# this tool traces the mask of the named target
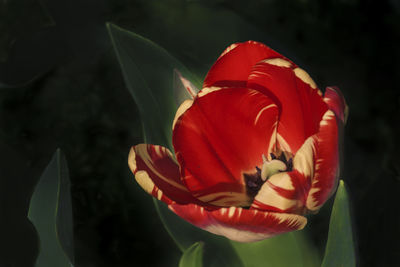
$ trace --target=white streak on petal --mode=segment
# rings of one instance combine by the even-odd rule
[[[281,58],[273,58],[271,59],[267,59],[262,62],[264,62],[269,64],[272,65],[282,67],[289,68],[293,65],[290,62]]]
[[[130,150],[130,152],[128,158],[128,164],[132,172],[135,173],[137,169],[136,160],[136,154],[133,146]]]
[[[193,100],[188,100],[190,99],[186,100],[181,104],[176,113],[173,122],[172,128],[173,130],[178,119],[186,110],[190,108],[193,102]]]
[[[223,215],[227,212],[227,208],[221,208],[221,213],[220,211],[221,215]]]
[[[206,195],[202,195],[194,194],[194,196],[203,202],[209,203],[218,206],[230,206],[237,202],[238,206],[241,203],[249,203],[251,200],[244,191],[243,193],[237,192],[232,192],[228,191],[226,192],[219,192],[211,193]]]
[[[235,212],[236,208],[237,207],[230,207],[229,210],[228,217],[231,218],[232,218]]]
[[[286,221],[289,221],[288,225],[291,226],[292,226],[296,225],[300,223],[298,230],[299,228],[299,230],[303,229],[307,222],[306,218],[305,217],[289,214],[274,213],[274,217],[280,219],[280,223],[282,223]]]
[[[309,84],[312,87],[310,88],[316,89],[317,87],[315,83],[312,79],[307,72],[300,68],[296,68],[292,71],[294,71],[295,75],[305,83]]]
[[[202,97],[212,92],[217,91],[223,88],[220,87],[206,87],[204,88],[198,93],[197,97]]]
[[[153,182],[146,171],[142,170],[139,171],[135,173],[137,174],[134,175],[137,182],[147,193],[152,194],[153,189],[155,185],[154,184]]]
[[[254,232],[236,228],[223,225],[216,223],[214,223],[204,227],[205,230],[215,234],[224,236],[234,241],[247,243],[248,242],[254,242],[262,240],[277,235],[272,228],[270,232]],[[305,217],[293,214],[283,214],[275,213],[263,212],[264,217],[269,216],[274,219],[279,220],[278,224],[286,224],[289,228],[291,227],[295,228],[292,230],[299,230],[303,229],[307,222],[307,220]],[[237,218],[241,211],[241,208],[236,208],[237,213],[234,218]],[[254,210],[254,215],[260,213],[256,210]]]
[[[162,199],[163,192],[159,189],[157,191],[157,199],[160,200]]]
[[[334,118],[335,116],[334,112],[331,110],[327,110],[323,116],[321,121],[320,123],[320,127],[323,126],[328,125],[328,121]]]
[[[232,44],[224,50],[222,54],[221,54],[217,60],[222,57],[229,52],[235,48],[239,45],[239,43],[235,43],[233,44]]]
[[[161,150],[161,146],[156,146],[154,147],[156,154],[160,157],[164,156],[163,155]]]
[[[188,191],[188,189],[184,186],[162,175],[154,166],[153,160],[152,159],[148,153],[148,149],[147,145],[139,145],[135,147],[137,149],[136,153],[140,154],[141,158],[147,167],[156,175],[161,179],[166,182],[174,186],[175,187],[180,189],[184,191]]]
[[[278,173],[270,177],[271,178],[267,181],[270,183],[286,190],[294,190],[295,188],[292,183],[292,182],[291,178],[289,174],[285,172],[281,172],[283,173]]]
[[[314,159],[315,149],[314,144],[315,146],[315,140],[314,136],[310,136],[312,137],[307,138],[303,145],[300,148],[296,153],[295,156],[293,160],[293,168],[301,173],[306,177],[308,177],[312,179],[314,174]]]
[[[274,129],[271,135],[271,137],[269,141],[268,154],[267,156],[269,160],[273,160],[272,159],[270,154],[275,150],[277,141],[277,129],[278,121],[276,121],[273,126]]]
[[[258,113],[255,119],[254,124],[255,125],[256,125],[259,119],[263,112],[269,109],[269,108],[278,107],[274,104],[271,104],[261,109]]]
[[[309,197],[307,198],[307,202],[306,204],[308,208],[308,209],[313,210],[318,209],[318,202],[316,198],[312,196],[314,195],[313,194],[321,190],[320,188],[311,188],[309,192]]]
[[[271,176],[269,180],[265,182],[258,193],[255,197],[255,200],[266,205],[272,206],[276,208],[284,210],[297,206],[297,200],[288,199],[282,196],[276,191],[271,187],[271,184],[278,187],[289,190],[294,189],[293,185],[291,183],[291,179],[287,173],[278,173],[278,174]]]
[[[289,145],[283,137],[278,133],[277,134],[277,142],[279,143],[281,150],[288,152],[291,152],[291,149]]]
[[[247,243],[248,242],[253,242],[262,240],[273,236],[273,234],[261,233],[256,233],[249,231],[240,230],[238,229],[220,225],[210,225],[204,228],[205,230],[215,234],[224,236],[234,241]]]
[[[242,208],[238,208],[238,210],[237,208],[238,212],[237,216],[240,217],[242,212]]]

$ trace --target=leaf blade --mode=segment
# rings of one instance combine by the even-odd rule
[[[242,243],[231,241],[234,248],[243,262],[245,267],[255,267],[260,266],[260,262],[264,264],[263,266],[278,266],[282,267],[301,266],[308,267],[315,266],[319,266],[319,261],[317,253],[315,249],[308,241],[305,237],[303,232],[297,231],[299,232],[293,232],[280,235],[254,243]]]
[[[322,263],[322,267],[339,266],[350,266],[348,267],[356,266],[354,243],[351,225],[351,221],[349,201],[346,187],[344,181],[340,180],[334,203],[332,210],[329,228],[328,237],[324,258]]]
[[[203,243],[201,242],[197,242],[184,251],[179,263],[179,267],[202,267],[203,265]]]
[[[43,173],[36,187],[31,199],[28,213],[28,217],[38,232],[40,241],[40,251],[36,262],[36,266],[51,266],[68,267],[73,266],[74,259],[73,242],[72,217],[72,208],[69,190],[69,178],[68,171],[65,159],[60,150],[57,150],[50,162]]]
[[[137,34],[130,32],[108,22],[107,27],[110,36],[128,88],[138,107],[143,126],[144,134],[146,143],[162,145],[172,149],[172,124],[177,107],[174,99],[173,86],[173,73],[174,69],[179,70],[185,77],[193,82],[197,80],[182,64],[165,50],[151,41]]]

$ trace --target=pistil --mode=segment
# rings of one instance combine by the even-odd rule
[[[247,190],[247,194],[253,198],[258,192],[263,184],[272,176],[280,172],[291,171],[293,166],[292,160],[291,156],[288,160],[283,152],[278,155],[272,153],[270,154],[271,160],[268,160],[265,155],[262,155],[263,163],[261,167],[255,166],[256,171],[253,173],[245,173],[243,174],[246,185]]]

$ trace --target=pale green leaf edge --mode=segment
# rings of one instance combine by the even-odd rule
[[[179,263],[179,267],[203,267],[203,248],[204,244],[201,242],[197,242],[184,251]]]

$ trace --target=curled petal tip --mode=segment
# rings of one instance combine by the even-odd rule
[[[333,111],[338,119],[344,124],[346,124],[349,112],[349,108],[342,93],[338,87],[334,86],[329,86],[331,87],[327,87],[324,96],[324,100],[332,111]]]

